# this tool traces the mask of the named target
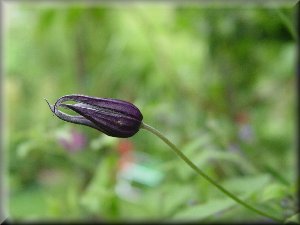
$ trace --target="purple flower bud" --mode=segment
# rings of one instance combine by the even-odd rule
[[[51,110],[56,116],[65,121],[69,122],[88,126],[96,129],[108,135],[108,136],[124,138],[130,137],[137,133],[140,128],[142,121],[143,117],[141,113],[137,107],[130,103],[125,101],[115,99],[105,98],[100,98],[73,94],[75,95],[67,95],[60,98],[57,101],[54,105],[50,105],[47,100],[46,100]],[[69,109],[79,114],[75,116],[66,114],[56,108],[61,107]],[[73,104],[65,104],[66,101],[73,101],[79,103]]]

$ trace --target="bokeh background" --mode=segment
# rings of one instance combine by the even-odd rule
[[[9,218],[18,221],[42,220],[75,221],[141,221],[164,220],[168,221],[193,220],[200,222],[231,221],[264,221],[268,220],[240,206],[225,196],[196,174],[159,139],[143,129],[130,139],[110,138],[90,128],[61,121],[51,113],[44,98],[53,103],[63,95],[77,93],[94,96],[117,98],[129,101],[138,106],[144,115],[144,121],[160,130],[171,140],[200,168],[226,188],[256,207],[277,217],[288,218],[296,214],[296,138],[295,134],[296,96],[295,56],[296,34],[294,29],[295,9],[291,7],[213,7],[165,4],[113,4],[109,5],[63,4],[31,4],[11,3],[4,6],[4,47],[5,129],[6,151],[8,158]]]

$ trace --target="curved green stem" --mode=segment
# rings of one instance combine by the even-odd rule
[[[213,180],[207,175],[203,172],[191,161],[170,141],[161,133],[157,130],[149,125],[142,123],[141,128],[142,128],[149,131],[154,134],[162,140],[174,150],[177,155],[182,159],[195,171],[209,182],[212,184],[222,192],[232,199],[238,203],[251,210],[263,216],[274,220],[280,222],[282,222],[282,220],[259,210],[255,208],[228,191]]]

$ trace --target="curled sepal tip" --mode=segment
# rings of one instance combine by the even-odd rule
[[[106,98],[101,98],[82,95],[74,94],[72,95],[65,95],[58,99],[54,105],[52,105],[45,99],[51,110],[57,117],[65,121],[77,124],[85,125],[96,129],[108,135],[108,136],[124,138],[130,137],[137,133],[140,128],[143,118],[143,117],[140,111],[136,106],[131,103],[122,100]],[[70,115],[58,110],[58,106],[59,107],[65,108],[77,113],[79,115]],[[65,103],[70,101],[75,102],[75,104]]]

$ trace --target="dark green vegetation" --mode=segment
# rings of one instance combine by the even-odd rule
[[[183,162],[163,142],[141,129],[134,137],[127,139],[112,138],[87,127],[65,123],[52,115],[43,97],[53,102],[62,95],[77,93],[101,97],[117,98],[132,102],[142,111],[145,121],[162,131],[200,168],[217,181],[242,199],[268,213],[284,219],[296,214],[296,138],[295,133],[296,99],[294,10],[287,8],[211,8],[168,5],[140,5],[91,6],[42,4],[38,5],[10,5],[6,7],[5,35],[4,39],[5,69],[6,142],[9,161],[8,173],[10,218],[25,221],[34,219],[118,221],[143,220],[243,221],[266,220],[232,201],[202,179]],[[125,167],[134,161],[134,166]]]

